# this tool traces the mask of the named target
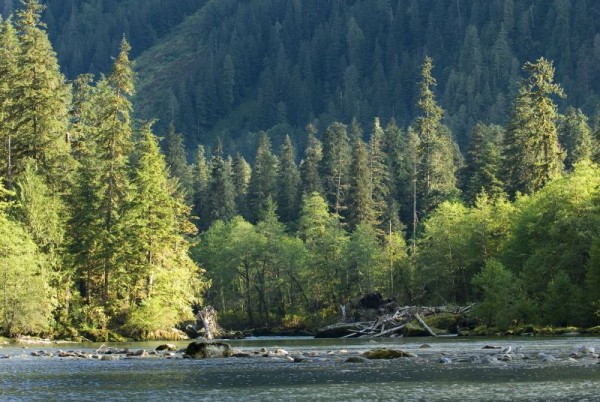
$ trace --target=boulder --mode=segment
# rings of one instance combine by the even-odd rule
[[[415,357],[415,355],[411,353],[402,350],[398,350],[383,348],[374,349],[363,353],[363,356],[368,359],[394,359],[402,357]]]
[[[178,347],[172,344],[163,344],[158,346],[154,349],[157,351],[176,351]]]
[[[230,345],[226,343],[220,342],[191,342],[187,347],[184,354],[191,358],[200,359],[209,358],[230,357],[233,355],[233,351]]]

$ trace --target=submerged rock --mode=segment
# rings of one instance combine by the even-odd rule
[[[158,346],[154,349],[157,351],[165,351],[163,350],[170,351],[175,351],[178,349],[177,346],[176,346],[172,344],[163,344]]]
[[[368,359],[358,356],[350,356],[352,357],[348,357],[345,361],[347,363],[363,363],[368,362]]]
[[[402,350],[398,350],[383,348],[379,348],[370,351],[364,352],[363,356],[368,359],[394,359],[402,357],[416,357],[416,355],[412,353],[406,352]]]
[[[197,359],[211,358],[226,357],[230,357],[233,355],[233,351],[230,345],[226,343],[220,342],[191,342],[187,347],[185,351],[185,355]]]

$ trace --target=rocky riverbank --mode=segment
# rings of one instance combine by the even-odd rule
[[[362,346],[358,348],[332,348],[326,351],[310,349],[289,351],[283,348],[237,348],[223,342],[192,342],[185,347],[178,347],[173,344],[163,344],[151,349],[125,349],[103,346],[96,349],[63,349],[39,348],[31,349],[25,346],[20,349],[7,348],[5,355],[0,348],[0,359],[22,359],[89,360],[106,361],[154,359],[252,359],[262,362],[317,365],[324,364],[372,364],[376,361],[394,361],[400,364],[433,365],[473,365],[506,368],[510,367],[565,366],[593,367],[600,369],[600,359],[596,347],[599,341],[594,339],[576,346],[557,350],[546,350],[536,347],[534,343],[520,344],[515,346],[490,344],[473,348],[445,348],[439,344],[429,344],[425,343],[401,348],[382,345],[375,347]]]

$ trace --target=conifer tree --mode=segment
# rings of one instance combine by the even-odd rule
[[[247,208],[246,199],[252,171],[251,167],[241,154],[238,153],[233,160],[232,168],[233,180],[233,185],[235,193],[235,203],[238,213],[243,216],[247,216]]]
[[[586,115],[579,109],[569,107],[565,115],[559,118],[558,127],[559,140],[565,151],[566,155],[564,162],[566,170],[570,171],[573,169],[574,164],[583,160],[590,159],[592,155],[592,141],[591,130],[588,124]]]
[[[194,184],[193,189],[193,215],[201,220],[196,226],[201,226],[201,221],[205,213],[205,205],[207,197],[207,191],[211,173],[209,165],[206,158],[204,145],[199,145],[196,155],[196,162],[193,168],[193,180]]]
[[[13,134],[12,154],[16,173],[24,168],[24,160],[29,157],[33,158],[52,185],[64,184],[71,166],[68,143],[66,139],[70,96],[70,92],[63,76],[60,72],[56,55],[44,29],[45,25],[41,21],[41,14],[44,7],[36,0],[25,0],[22,9],[18,11],[16,24],[20,41],[18,56],[18,74],[14,76],[9,97],[13,100],[8,109],[8,116]]]
[[[367,148],[364,142],[359,137],[353,145],[352,158],[350,169],[350,184],[348,194],[348,223],[351,230],[362,224],[368,224],[374,226],[378,223],[373,201],[371,190],[372,186],[371,178],[371,173],[369,167],[369,156]]]
[[[14,127],[14,119],[10,119],[10,112],[11,106],[14,102],[12,90],[18,71],[18,56],[20,52],[19,48],[20,46],[16,31],[10,20],[4,21],[0,19],[0,139],[1,143],[0,154],[0,159],[3,163],[0,167],[0,175],[5,178],[6,182],[8,188],[12,188],[13,182],[14,156],[13,157]]]
[[[369,162],[370,184],[370,196],[372,201],[376,222],[382,224],[381,219],[384,212],[388,209],[387,204],[389,200],[390,173],[387,164],[388,160],[384,150],[385,136],[384,131],[380,125],[379,118],[374,118],[373,129],[369,142]]]
[[[257,222],[262,212],[266,211],[267,201],[269,197],[273,200],[276,200],[277,185],[278,159],[272,154],[270,143],[266,133],[261,132],[254,165],[248,189],[248,195],[249,217],[251,222]]]
[[[233,186],[231,166],[222,156],[220,152],[220,147],[218,147],[217,154],[213,156],[210,166],[211,170],[211,174],[206,194],[205,216],[201,218],[201,228],[207,228],[214,222],[218,220],[228,221],[236,215],[235,200],[235,190]]]
[[[118,272],[121,292],[127,292],[126,303],[123,307],[128,313],[127,329],[139,336],[138,331],[145,332],[169,327],[191,315],[191,303],[195,300],[200,283],[197,268],[188,257],[187,252],[189,245],[183,236],[195,233],[195,227],[187,220],[190,210],[177,190],[174,182],[170,180],[167,165],[158,145],[158,140],[151,131],[151,123],[145,123],[141,130],[139,142],[137,146],[138,160],[133,170],[132,182],[135,192],[128,206],[123,219],[128,247],[126,258],[127,262],[127,270]],[[179,280],[173,281],[173,276]]]
[[[132,130],[130,118],[130,113],[132,108],[129,96],[134,95],[134,75],[128,54],[131,48],[124,37],[121,43],[120,52],[115,62],[111,73],[106,80],[98,84],[100,91],[100,106],[99,119],[101,123],[98,129],[97,140],[97,151],[100,168],[100,176],[98,182],[100,186],[100,200],[99,211],[102,216],[103,224],[102,232],[98,239],[99,252],[103,259],[103,278],[102,299],[105,304],[109,301],[110,291],[111,275],[119,260],[119,253],[123,252],[122,247],[121,224],[120,219],[124,207],[129,201],[130,197],[129,178],[127,168],[128,159],[132,149]]]
[[[463,193],[465,200],[470,204],[474,203],[478,195],[483,191],[490,196],[495,197],[503,193],[503,184],[500,180],[500,152],[499,143],[502,138],[502,128],[498,126],[486,126],[480,123],[473,128],[469,147],[466,154],[465,167],[462,171]]]
[[[417,103],[421,113],[415,123],[415,130],[420,139],[418,153],[417,182],[419,202],[419,210],[422,214],[426,215],[444,200],[449,198],[456,191],[455,184],[455,176],[454,155],[455,151],[451,135],[446,128],[441,125],[441,120],[443,112],[442,108],[437,105],[433,91],[436,82],[432,75],[433,63],[431,57],[426,57],[421,72],[421,80],[419,84],[419,98]]]
[[[324,189],[324,193],[332,211],[339,215],[346,209],[346,200],[349,181],[349,171],[351,156],[351,151],[348,136],[345,125],[336,122],[330,125],[326,130],[323,136],[323,155],[320,167],[320,171]]]
[[[314,133],[309,132],[306,148],[304,153],[304,157],[301,163],[300,168],[302,183],[302,193],[304,197],[309,196],[314,193],[323,194],[323,188],[319,171],[319,167],[322,157],[322,147],[320,141],[315,137]]]
[[[555,72],[551,62],[541,57],[534,63],[527,62],[522,69],[529,75],[522,82],[513,105],[512,113],[505,137],[503,155],[503,166],[505,181],[509,194],[514,195],[518,192],[529,194],[539,189],[552,179],[560,175],[563,169],[564,154],[559,144],[556,123],[558,118],[557,105],[552,101],[551,96],[565,97],[562,88],[557,84],[553,82]]]
[[[299,204],[300,200],[300,176],[295,161],[295,153],[293,144],[288,134],[286,135],[281,150],[279,162],[277,198],[278,212],[282,223],[288,223],[296,220],[300,208]]]
[[[193,177],[192,170],[187,162],[185,152],[183,135],[179,133],[176,133],[174,125],[172,121],[169,126],[165,140],[165,154],[168,167],[169,167],[171,176],[177,178],[182,191],[188,204],[191,204],[193,200]]]

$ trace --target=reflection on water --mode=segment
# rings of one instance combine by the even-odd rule
[[[565,365],[527,365],[419,364],[409,359],[378,361],[356,364],[344,363],[342,358],[316,359],[308,363],[295,363],[267,358],[192,360],[155,358],[108,361],[29,357],[28,352],[50,347],[33,346],[29,349],[3,348],[0,353],[16,357],[0,360],[0,401],[61,400],[91,401],[96,400],[211,400],[299,401],[310,400],[413,400],[418,401],[493,400],[599,400],[600,365],[585,366]],[[324,355],[329,351],[349,350],[350,355],[382,345],[418,352],[425,341],[432,346],[427,353],[443,352],[451,354],[479,350],[486,344],[521,346],[530,353],[547,352],[557,355],[567,355],[580,345],[590,345],[600,350],[599,338],[474,339],[393,339],[374,342],[362,340],[270,339],[231,341],[235,348],[248,349],[267,347],[271,349],[282,347],[289,351],[310,351]],[[138,349],[155,347],[158,343],[117,345]],[[99,345],[72,345],[70,347],[96,349]],[[54,347],[68,350],[69,346],[61,345]]]

